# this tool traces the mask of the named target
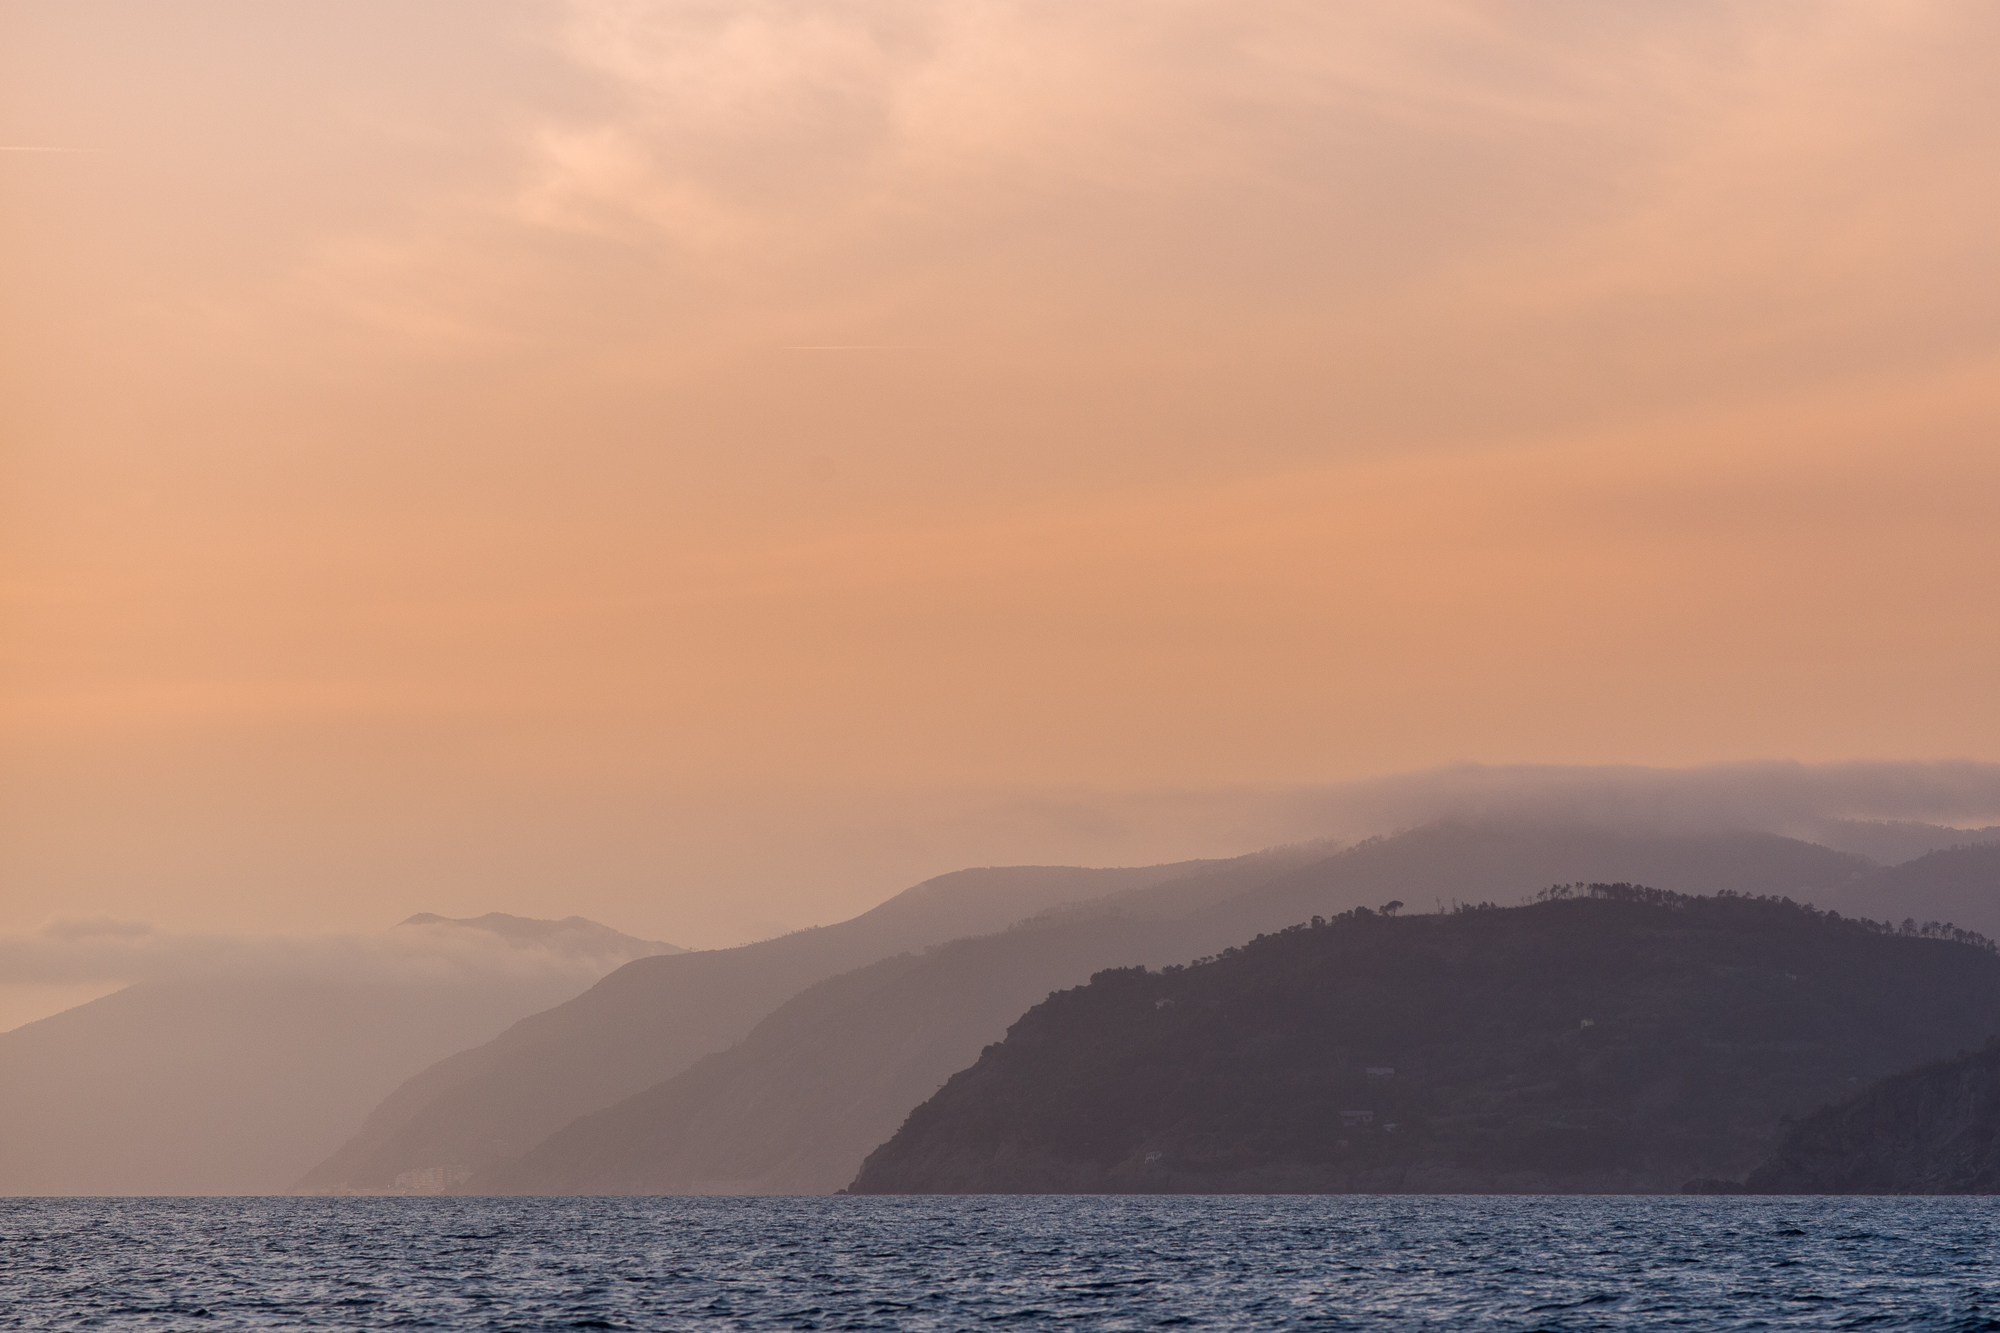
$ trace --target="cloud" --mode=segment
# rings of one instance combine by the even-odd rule
[[[0,937],[0,985],[62,986],[168,980],[285,979],[359,985],[463,986],[546,978],[572,977],[582,986],[627,960],[659,952],[661,947],[578,919],[560,923],[522,923],[549,927],[530,935],[434,918],[373,935],[262,936],[165,932],[145,922],[100,918],[57,920],[34,932]]]
[[[35,123],[110,154],[11,163],[27,196],[8,311],[26,502],[9,534],[5,921],[15,929],[82,904],[179,925],[279,920],[353,928],[427,902],[460,913],[550,901],[687,940],[740,940],[756,921],[832,920],[926,875],[976,861],[1165,859],[1469,810],[1576,809],[1556,770],[1493,769],[1351,788],[1300,785],[1477,758],[1576,762],[1995,754],[1996,712],[1994,361],[2000,8],[1929,1],[1798,4],[1271,0],[629,0],[177,9],[113,0],[120,22],[53,5],[13,52]],[[1832,789],[1631,774],[1576,798],[1617,818],[1797,820]],[[917,344],[893,355],[783,352],[822,344]]]
[[[1939,6],[1545,6],[1532,13],[1471,0],[1280,4],[883,0],[572,0],[558,49],[608,91],[606,112],[546,119],[533,134],[517,217],[528,225],[623,239],[687,274],[796,306],[837,297],[915,301],[918,290],[1004,303],[991,283],[1002,271],[1067,304],[1194,297],[1206,318],[1286,307],[1318,324],[1376,323],[1421,293],[1424,322],[1491,304],[1512,317],[1576,316],[1613,294],[1640,301],[1724,298],[1730,288],[1851,262],[1850,243],[1927,221],[1909,193],[1881,189],[1886,178],[1951,171],[1974,145],[1947,140],[1913,164],[1897,139],[1938,113],[1937,93],[1908,67],[1984,23]],[[1338,292],[1341,307],[1305,310]]]
[[[1261,846],[1321,839],[1351,840],[1401,831],[1442,820],[1604,828],[1643,833],[1688,834],[1748,830],[1847,844],[1858,836],[1848,823],[1905,822],[1935,827],[1928,842],[1947,846],[1951,829],[2000,824],[2000,763],[1957,762],[1737,763],[1684,768],[1469,764],[1337,784],[1125,792],[1047,791],[969,798],[955,812],[938,811],[933,837],[1066,854],[1089,863],[1232,854]]]
[[[1867,762],[1812,765],[1786,762],[1722,764],[1683,769],[1525,765],[1501,766],[1469,765],[1344,785],[1314,797],[1330,822],[1349,830],[1407,827],[1440,818],[1568,823],[1667,832],[1749,829],[1812,837],[1829,820],[1907,820],[1958,826],[2000,822],[2000,763],[1957,762]]]
[[[1906,821],[1971,829],[2000,823],[2000,764],[1968,762],[1748,763],[1682,768],[1570,765],[1461,765],[1344,783],[1117,789],[1080,787],[814,791],[761,799],[755,820],[744,820],[741,800],[722,793],[683,796],[673,806],[684,827],[665,828],[642,859],[671,867],[680,882],[655,880],[630,902],[711,898],[739,914],[717,925],[682,906],[673,931],[719,948],[774,933],[765,904],[781,906],[787,926],[843,920],[922,878],[972,865],[1020,864],[1128,865],[1235,855],[1278,844],[1365,838],[1441,820],[1514,821],[1663,833],[1757,830],[1823,841],[1892,861],[1956,839],[1932,827],[1876,838],[1841,821]],[[470,984],[532,976],[574,977],[580,985],[656,947],[596,928],[521,939],[441,921],[371,934],[277,937],[169,932],[133,920],[62,920],[35,931],[0,937],[0,984],[70,985],[163,978],[296,976],[390,984]]]

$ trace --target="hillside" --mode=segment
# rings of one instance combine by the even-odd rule
[[[244,973],[227,970],[146,981],[0,1035],[0,1195],[277,1193],[351,1133],[380,1098],[442,1055],[488,1039],[517,1019],[566,1000],[622,961],[663,948],[588,921],[539,922],[509,917],[497,933],[490,918],[421,922],[323,956],[306,953]]]
[[[403,1172],[446,1166],[475,1169],[525,1150],[565,1124],[677,1073],[697,1059],[736,1042],[783,1000],[817,981],[895,953],[1001,927],[1050,907],[1191,875],[1208,862],[1135,869],[1015,867],[960,871],[924,882],[849,921],[736,948],[644,958],[624,966],[570,1001],[523,1019],[490,1041],[441,1059],[383,1097],[355,1135],[299,1178],[294,1189],[309,1192],[385,1189]]]
[[[1167,930],[1159,923],[1097,917],[1060,930],[1041,924],[892,957],[812,986],[780,1007],[741,1042],[640,1093],[562,1128],[517,1161],[502,1162],[470,1183],[470,1192],[553,1194],[827,1194],[839,1189],[909,1110],[977,1052],[979,1035],[997,1035],[1009,1017],[1093,969],[1105,956],[1145,958]]]
[[[1801,1114],[1880,1074],[1981,1041],[2000,1026],[2000,957],[1970,943],[1894,934],[1778,901],[1595,887],[1587,896],[1556,896],[1535,905],[1399,918],[1363,910],[1269,936],[1187,968],[1110,970],[1037,1006],[921,1107],[861,1167],[853,1192],[1645,1192],[1677,1190],[1689,1178],[1739,1176],[1772,1149],[1782,1116]]]
[[[1919,922],[1946,922],[2000,939],[2000,845],[1982,844],[1936,850],[1901,863],[1870,870],[1843,887],[1820,895],[1817,905],[1848,914]]]
[[[1399,897],[1418,903],[1521,895],[1574,877],[1644,878],[1687,890],[1813,895],[1842,888],[1869,872],[1862,860],[1773,835],[1635,836],[1597,831],[1445,824],[1300,860],[1260,856],[1050,914],[1002,934],[952,943],[915,957],[891,959],[803,990],[732,1048],[557,1132],[520,1158],[473,1180],[470,1190],[533,1193],[823,1193],[842,1186],[914,1106],[974,1059],[1032,1004],[1105,968],[1181,962],[1306,918]]]
[[[1770,1158],[1751,1173],[1742,1192],[1774,1194],[2000,1194],[2000,1041],[1989,1040],[1985,1048],[1886,1077],[1847,1100],[1820,1109],[1791,1125]]]
[[[1825,819],[1811,822],[1801,837],[1839,850],[1859,853],[1884,866],[1903,864],[1934,851],[1984,844],[2000,844],[2000,825],[1977,828],[1958,828],[1904,820]]]

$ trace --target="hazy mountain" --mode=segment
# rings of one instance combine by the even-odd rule
[[[0,1194],[233,1194],[277,1192],[348,1135],[382,1096],[440,1055],[486,1039],[518,1018],[569,998],[612,965],[669,946],[638,940],[584,920],[539,922],[497,914],[460,924],[427,915],[378,939],[238,944],[210,958],[198,947],[153,962],[175,971],[0,1035]],[[175,954],[172,940],[156,944],[153,954]]]
[[[448,918],[430,913],[416,913],[399,924],[404,927],[451,926],[486,932],[519,948],[537,949],[567,956],[613,958],[623,961],[636,956],[672,955],[689,952],[682,947],[658,941],[643,941],[578,915],[556,920],[527,918],[492,911],[475,918]]]
[[[1659,834],[1541,824],[1508,825],[1452,823],[1434,825],[1395,837],[1374,839],[1275,882],[1227,908],[1233,922],[1248,928],[1237,939],[1302,922],[1312,915],[1402,899],[1410,912],[1445,911],[1458,902],[1516,903],[1554,883],[1635,881],[1677,893],[1736,893],[1809,899],[1850,892],[1876,869],[1867,859],[1778,835],[1753,832]]]
[[[853,920],[736,948],[640,959],[612,973],[581,996],[517,1023],[492,1041],[441,1060],[397,1088],[368,1116],[359,1133],[298,1180],[296,1188],[307,1191],[384,1189],[404,1172],[442,1167],[476,1168],[523,1151],[563,1125],[681,1071],[695,1060],[738,1041],[773,1008],[808,985],[891,954],[1001,927],[1051,906],[1157,884],[1204,870],[1210,862],[1134,869],[1023,867],[966,870],[925,881]]]
[[[759,1025],[740,1045],[555,1134],[521,1158],[475,1181],[469,1188],[538,1193],[825,1192],[847,1183],[867,1153],[894,1132],[904,1115],[1050,991],[1079,984],[1100,968],[1176,963],[1321,914],[1403,898],[1413,907],[1492,899],[1508,903],[1557,881],[1641,879],[1679,890],[1811,896],[1846,889],[1872,871],[1866,860],[1772,835],[1634,836],[1597,830],[1439,825],[1330,854],[1303,849],[1235,862],[1042,917],[1000,935],[951,943],[917,957],[892,959],[805,990]]]
[[[1972,845],[1928,853],[1901,864],[1876,868],[1821,896],[1818,904],[1847,913],[1896,921],[1947,922],[2000,939],[2000,845]]]
[[[1821,1109],[1791,1125],[1771,1157],[1751,1173],[1742,1192],[1782,1194],[2000,1194],[2000,1041],[1989,1041],[1983,1049],[1886,1077],[1853,1097]],[[1713,1190],[1724,1182],[1707,1182]]]
[[[2000,844],[2000,826],[1965,829],[1913,821],[1893,820],[1827,820],[1812,821],[1805,836],[1822,845],[1863,855],[1885,866],[1902,863],[1935,851],[1985,844]]]
[[[900,954],[806,988],[762,1021],[744,1041],[655,1086],[567,1126],[517,1162],[502,1162],[467,1186],[473,1192],[572,1193],[828,1193],[846,1183],[859,1161],[924,1097],[1014,1016],[1050,991],[1086,976],[1107,958],[1177,953],[1191,936],[1184,923],[1159,914],[1188,912],[1291,872],[1309,852],[1278,851],[1210,867],[1200,873],[1031,919],[1003,933],[951,941],[917,954]]]
[[[1737,1175],[1770,1152],[1783,1115],[1805,1113],[1863,1080],[1983,1039],[2000,1025],[2000,955],[1968,943],[1893,934],[1779,902],[1594,886],[1591,896],[1410,918],[1359,912],[1270,935],[1183,969],[1110,969],[1034,1008],[927,1102],[861,1168],[854,1192],[1650,1192],[1676,1189],[1691,1177]]]

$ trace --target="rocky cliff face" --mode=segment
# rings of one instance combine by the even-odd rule
[[[2000,956],[1974,942],[1893,932],[1774,900],[1688,897],[1620,886],[1527,906],[1398,919],[1364,911],[1264,938],[1188,968],[1111,970],[1038,1006],[920,1108],[863,1166],[853,1192],[1672,1192],[1696,1177],[1739,1179],[1776,1146],[1784,1116],[1805,1114],[1870,1079],[1981,1041],[2000,1028]]]
[[[1772,1194],[2000,1194],[2000,1043],[1990,1042],[1984,1049],[1885,1078],[1851,1099],[1823,1108],[1792,1125],[1771,1157],[1748,1177],[1745,1192]]]

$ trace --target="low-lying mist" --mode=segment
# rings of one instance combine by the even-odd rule
[[[882,818],[880,829],[903,828],[931,851],[956,841],[990,859],[1011,844],[1019,861],[1075,859],[1090,864],[1129,864],[1241,853],[1255,848],[1330,838],[1351,841],[1441,821],[1551,825],[1636,833],[1771,832],[1837,847],[1891,863],[1960,842],[2000,837],[2000,764],[1967,761],[1816,764],[1776,761],[1687,767],[1466,764],[1335,784],[1114,792],[1079,789],[963,795],[955,806],[933,796],[922,825]]]
[[[57,921],[32,934],[0,939],[0,969],[22,1022],[0,1037],[0,1194],[262,1193],[282,1189],[400,1083],[438,1059],[492,1038],[517,1020],[570,999],[625,961],[680,950],[578,918],[542,921],[496,914],[459,921],[423,914],[375,935],[269,937],[174,934],[142,922],[105,919]]]
[[[105,994],[135,983],[277,981],[365,986],[450,988],[515,983],[580,989],[629,959],[677,950],[675,945],[639,939],[579,917],[544,922],[495,913],[480,918],[452,919],[423,913],[376,934],[246,935],[171,932],[144,921],[107,918],[59,919],[31,933],[0,937],[0,1033],[69,1007],[79,994]]]

